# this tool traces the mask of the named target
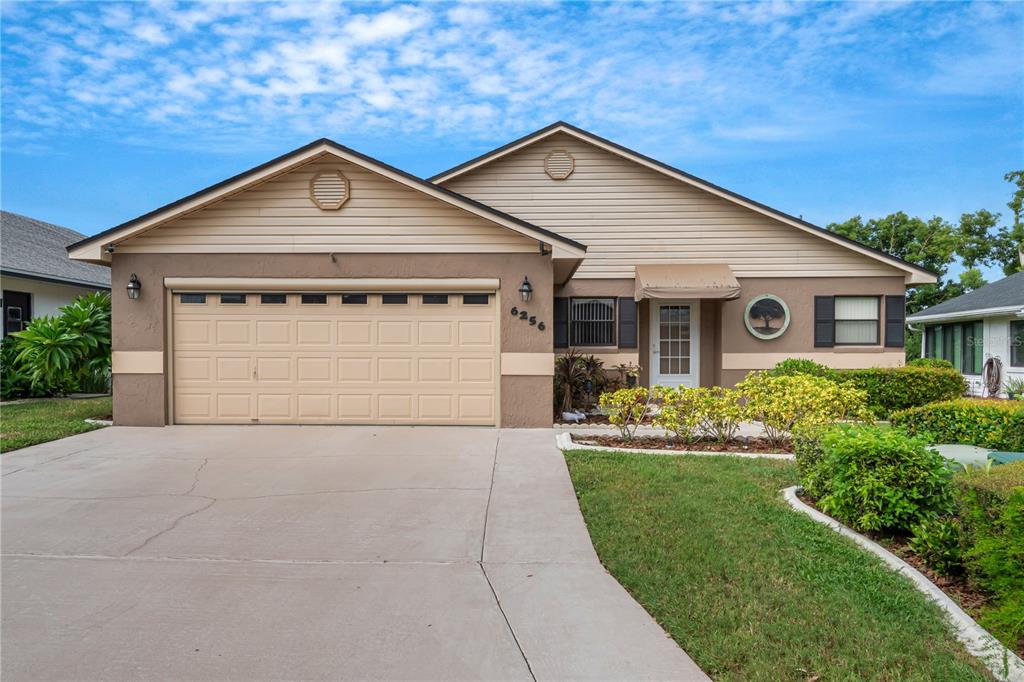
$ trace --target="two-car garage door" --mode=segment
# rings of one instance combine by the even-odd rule
[[[173,405],[175,423],[286,423],[497,424],[498,332],[495,295],[483,293],[206,293],[178,292],[172,293]]]

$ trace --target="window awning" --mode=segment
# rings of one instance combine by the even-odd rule
[[[691,298],[734,299],[740,296],[740,285],[727,264],[658,264],[656,265],[636,265],[635,286],[634,298],[638,301],[645,298]]]

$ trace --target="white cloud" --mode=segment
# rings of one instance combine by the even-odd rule
[[[401,37],[425,25],[429,18],[425,11],[409,7],[403,7],[396,10],[388,10],[372,16],[360,15],[353,18],[346,26],[346,31],[355,43],[373,43],[393,40]]]

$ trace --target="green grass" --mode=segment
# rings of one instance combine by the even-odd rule
[[[798,481],[793,463],[718,457],[697,457],[574,451],[565,454],[583,514],[595,546],[605,566],[707,673],[717,680],[990,680],[986,670],[955,641],[939,610],[905,580],[842,537],[787,507],[778,491]]]
[[[7,452],[32,445],[59,439],[103,427],[86,423],[83,419],[108,417],[113,409],[110,396],[101,398],[36,400],[0,407],[0,452]]]

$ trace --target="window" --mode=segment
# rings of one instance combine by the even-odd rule
[[[487,305],[489,301],[489,294],[463,294],[463,305]]]
[[[367,304],[368,298],[366,294],[342,294],[342,304],[354,304],[363,305]]]
[[[276,294],[261,294],[260,300],[261,304],[287,304],[287,295],[282,293],[278,293]]]
[[[1024,321],[1010,321],[1010,365],[1013,367],[1024,367]]]
[[[927,326],[925,330],[925,357],[944,359],[952,363],[957,370],[969,375],[980,375],[983,369],[984,357],[983,347],[984,343],[983,323],[979,321],[963,322]]]
[[[232,293],[230,294],[220,294],[220,304],[245,304],[247,299],[247,294],[240,294]]]
[[[615,312],[615,298],[573,298],[570,302],[570,344],[574,346],[614,346]]]
[[[859,297],[845,296],[836,296],[835,301],[835,345],[875,345],[879,343],[879,298],[872,296]]]
[[[180,303],[185,304],[205,304],[207,300],[207,295],[203,293],[182,293],[180,296]]]
[[[327,305],[327,294],[301,294],[300,302],[304,305]]]
[[[382,294],[382,303],[392,305],[403,305],[408,303],[408,294]]]
[[[422,303],[430,305],[443,305],[448,303],[448,294],[422,294]]]

